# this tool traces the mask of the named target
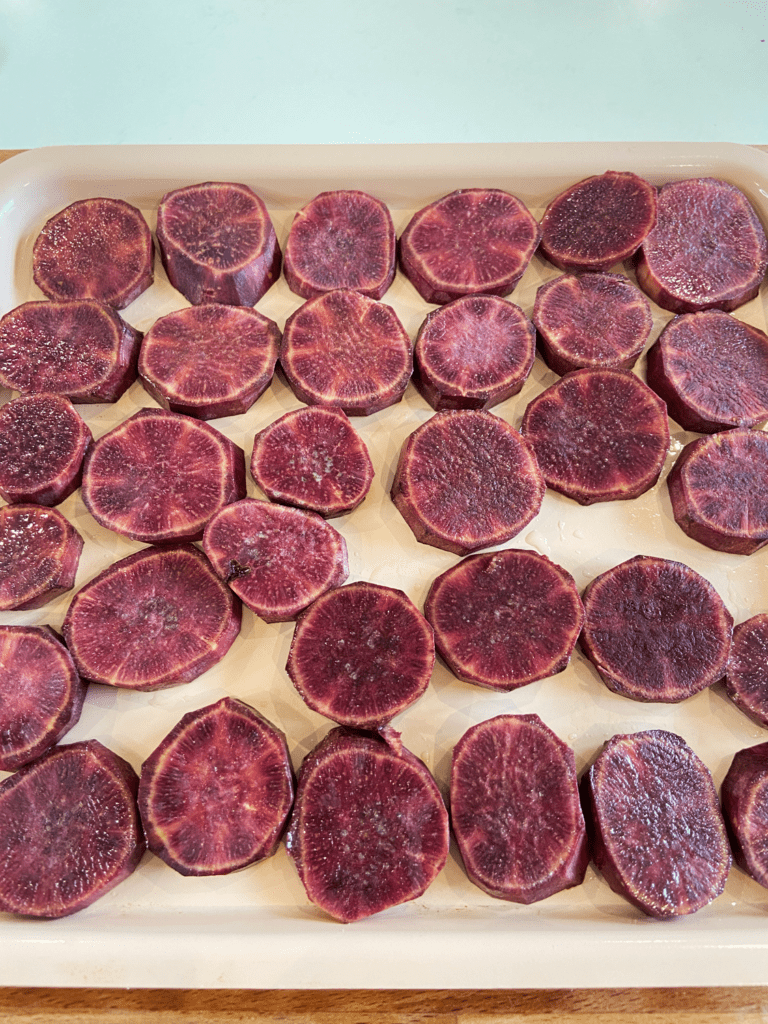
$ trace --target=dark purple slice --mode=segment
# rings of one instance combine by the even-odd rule
[[[149,849],[183,876],[224,875],[267,858],[275,852],[294,800],[294,778],[285,736],[253,708],[241,701],[227,696],[213,704],[186,714],[142,765],[138,795],[139,807]]]
[[[763,226],[746,196],[735,186],[714,178],[701,178],[667,183],[659,191],[657,223],[643,243],[637,267],[638,285],[661,307],[677,313],[687,313],[707,309],[734,310],[756,296],[768,265],[768,244]]]
[[[291,290],[307,300],[335,289],[350,289],[374,299],[380,299],[393,282],[396,265],[396,236],[391,216],[385,203],[357,189],[322,192],[294,216],[286,244],[283,273]]]
[[[79,533],[58,510],[32,504],[11,504],[0,509],[0,610],[23,610],[41,607],[73,587],[83,546],[83,539]]]
[[[276,323],[251,308],[210,303],[176,311],[158,319],[146,334],[141,347],[138,370],[145,388],[163,408],[204,420],[245,413],[268,386],[273,376],[281,335]]]
[[[595,863],[612,889],[648,915],[662,920],[697,912],[722,893],[731,863],[731,853],[718,799],[709,769],[679,735],[662,730],[652,730],[629,735],[615,735],[605,746],[582,780],[582,802],[592,842]]]
[[[768,728],[768,613],[760,613],[734,627],[732,644],[725,675],[725,689],[731,700],[748,716],[764,728]]]
[[[419,210],[411,219],[399,240],[399,256],[402,270],[425,301],[440,305],[465,295],[482,293],[503,296],[511,293],[525,271],[539,243],[540,235],[538,223],[520,200],[504,191],[491,188],[460,189]]]
[[[685,446],[668,475],[667,480],[674,518],[683,531],[691,538],[713,549],[738,554],[751,554],[768,543],[768,433],[746,428],[738,428],[698,439]]]
[[[737,751],[724,779],[721,789],[722,808],[731,843],[734,859],[738,865],[762,886],[768,887],[768,742]]]
[[[584,591],[585,622],[580,640],[581,649],[595,667],[609,689],[638,701],[677,703],[710,686],[724,675],[731,644],[733,619],[714,587],[694,570],[679,562],[651,556],[635,556],[595,578]]]
[[[535,329],[519,307],[497,296],[472,296],[461,297],[429,313],[422,325],[416,338],[414,383],[435,410],[468,408],[487,409],[518,393],[529,375],[535,356]]]
[[[0,625],[0,770],[13,771],[34,760],[59,741],[79,720],[87,687],[81,680],[69,653],[58,635],[49,626],[22,626]]]
[[[154,247],[150,230],[140,210],[121,200],[110,198],[92,198],[75,202],[49,219],[35,241],[32,259],[34,281],[50,300],[96,299],[118,309],[126,307],[153,283]]]
[[[79,487],[82,474],[82,463],[86,452],[92,441],[91,431],[67,398],[52,394],[23,395],[0,408],[0,495],[10,503],[24,502],[50,506],[58,505]]]
[[[534,451],[547,486],[584,505],[603,501],[626,500],[638,497],[656,484],[664,465],[670,441],[668,418],[665,405],[654,392],[629,370],[609,368],[585,368],[567,374],[539,395],[528,405],[521,424],[521,432]]]
[[[435,647],[432,629],[424,617],[402,591],[365,582],[358,582],[331,590],[320,597],[302,613],[298,620],[287,661],[287,671],[298,692],[310,708],[342,725],[368,730],[379,729],[412,704],[426,691],[434,665]]]
[[[315,512],[327,519],[350,512],[360,504],[367,494],[375,473],[366,446],[352,426],[345,413],[338,409],[310,406],[286,414],[255,435],[250,467],[254,480],[270,500]]]
[[[564,191],[549,204],[541,221],[541,252],[550,262],[564,271],[604,271],[633,255],[656,222],[656,190],[650,183],[630,172],[608,171],[580,181]]]
[[[753,426],[768,418],[768,335],[718,309],[677,316],[668,323],[647,355],[647,382],[666,402],[669,415],[688,431],[711,433],[739,426]]]
[[[166,543],[201,538],[206,524],[221,507],[246,496],[244,452],[221,432],[197,419],[160,409],[142,409],[97,440],[86,456],[83,472],[82,495],[85,505],[100,525],[132,539],[150,543]]]
[[[647,342],[654,321],[647,297],[625,277],[618,274],[592,273],[579,275],[566,274],[549,281],[538,289],[532,316],[536,328],[539,348],[546,363],[554,372],[563,375],[570,371],[587,367],[615,367],[631,369]]]
[[[136,803],[138,777],[130,764],[94,739],[56,747],[0,784],[0,861],[4,866],[0,878],[0,911],[42,918],[60,918],[85,908],[119,884],[135,870],[146,846]]]
[[[156,690],[192,681],[223,658],[239,633],[241,622],[241,603],[215,575],[204,555],[192,544],[163,548],[149,547],[112,564],[77,592],[70,604],[61,630],[82,678],[103,684],[140,691]]]
[[[206,182],[170,191],[161,200],[157,216],[157,238],[163,263],[171,283],[194,305],[212,302],[241,306],[254,306],[280,275],[281,253],[273,225],[263,201],[246,185],[226,182]]]
[[[438,412],[411,434],[402,448],[391,492],[393,501],[418,541],[462,555],[482,548],[501,544],[517,535],[539,512],[545,487],[533,450],[526,440],[508,424],[492,413],[476,410]]]
[[[574,580],[566,570],[534,551],[507,549],[502,551],[470,556],[436,578],[430,589],[424,607],[425,615],[434,630],[437,650],[455,675],[462,680],[495,690],[508,691],[560,672],[566,668],[582,627],[584,616],[583,606]]]
[[[585,823],[580,805],[574,753],[535,715],[501,715],[469,728],[454,747],[451,774],[450,811],[452,828],[469,878],[491,896],[528,905],[583,882],[589,860]]]
[[[292,314],[285,323],[280,359],[281,366],[296,397],[307,404],[340,408],[349,415],[368,415],[401,401],[413,369],[412,345],[393,308],[350,290],[337,290],[308,301]]]
[[[115,402],[136,379],[136,366],[142,334],[129,325],[111,307],[94,300],[84,300],[27,302],[7,313],[0,321],[0,383],[23,394],[44,392],[62,395],[76,404]]]
[[[364,733],[340,727],[333,729],[305,759],[300,769],[295,803],[286,842],[310,901],[342,923],[356,921],[421,896],[446,863],[449,843],[449,818],[439,791],[426,766],[401,744],[399,734],[388,727],[381,733]]]
[[[253,612],[266,622],[290,621],[327,590],[342,584],[348,576],[347,548],[343,537],[319,516],[306,511],[247,498],[227,506],[210,520],[203,537],[203,547],[216,573]]]

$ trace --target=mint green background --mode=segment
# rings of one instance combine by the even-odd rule
[[[87,143],[354,143],[636,140],[768,143],[768,6],[766,0],[443,0],[382,0],[378,3],[331,0],[124,0],[0,0],[0,148]]]

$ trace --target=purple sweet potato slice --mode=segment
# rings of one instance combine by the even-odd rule
[[[716,791],[708,768],[679,735],[662,730],[651,730],[628,735],[617,735],[610,739],[582,779],[582,801],[596,865],[612,889],[652,918],[668,919],[697,912],[723,892],[732,857]]]
[[[335,289],[351,289],[373,299],[380,299],[391,285],[395,275],[396,263],[396,235],[389,210],[381,200],[356,189],[322,192],[295,215],[286,244],[283,271],[290,289],[307,300]]]
[[[13,771],[34,760],[59,741],[79,721],[87,686],[80,678],[70,654],[57,634],[48,626],[26,626],[0,625],[0,770]]]
[[[49,219],[35,241],[32,259],[34,281],[47,297],[54,300],[79,299],[96,299],[118,310],[126,307],[152,284],[154,272],[154,247],[150,230],[140,211],[122,200],[98,197],[75,202]]]
[[[768,613],[760,613],[734,627],[732,644],[724,679],[726,692],[732,701],[749,717],[764,728],[768,728]]]
[[[165,409],[206,420],[245,413],[271,382],[277,360],[281,334],[276,323],[252,308],[209,303],[172,312],[158,319],[145,335],[140,352],[138,370],[145,389]]]
[[[177,189],[166,194],[159,205],[157,217],[157,237],[162,261],[172,285],[194,305],[211,302],[253,307],[279,277],[282,258],[275,231],[264,203],[247,185],[225,182],[206,182]]]
[[[365,733],[341,727],[333,729],[304,760],[299,773],[296,799],[287,836],[287,848],[310,900],[333,918],[348,924],[421,896],[446,863],[449,841],[449,817],[439,791],[426,766],[402,745],[399,734],[387,726],[381,733]]]
[[[502,715],[468,728],[453,750],[450,791],[450,822],[469,878],[492,897],[524,904],[534,903],[583,882],[589,859],[585,822],[580,804],[574,753],[535,715]]]
[[[84,300],[26,302],[10,311],[0,321],[0,383],[23,394],[44,392],[62,395],[76,404],[114,403],[136,379],[136,367],[142,334],[124,321],[114,309],[95,300]]]
[[[537,680],[557,674],[566,668],[582,627],[584,616],[583,606],[574,580],[566,570],[534,551],[506,549],[501,551],[470,556],[436,578],[429,591],[424,608],[425,615],[434,630],[437,650],[454,674],[464,681],[498,691],[510,691]]]
[[[413,369],[412,343],[392,307],[350,290],[337,290],[308,301],[292,314],[285,323],[280,359],[280,363],[290,386],[297,398],[309,405],[321,405],[339,408],[349,415],[368,415],[399,402],[406,388]]]
[[[537,290],[532,318],[537,330],[538,346],[547,365],[561,376],[573,370],[589,367],[615,367],[629,369],[633,366],[648,340],[653,322],[650,305],[643,293],[625,277],[618,274],[591,273],[582,275],[565,274],[549,281]]]
[[[757,882],[764,887],[768,887],[768,743],[763,743],[738,751],[734,756],[722,784],[721,791],[722,807],[735,862]]]
[[[456,410],[437,413],[413,432],[402,448],[391,492],[393,501],[418,541],[462,555],[487,547],[501,544],[517,535],[539,512],[545,487],[532,447],[514,428],[490,412],[478,410]]]
[[[222,507],[245,496],[245,458],[242,449],[213,427],[197,419],[161,409],[142,409],[97,440],[86,456],[83,469],[82,494],[85,505],[99,524],[131,539],[154,544],[200,539],[207,521]]]
[[[679,562],[651,556],[635,556],[595,578],[584,591],[585,622],[580,640],[581,649],[595,667],[609,689],[638,701],[677,703],[715,683],[723,676],[731,645],[733,619],[714,587],[694,570]]]
[[[63,625],[63,635],[82,678],[95,682],[138,691],[158,690],[192,681],[223,658],[240,632],[241,608],[239,600],[215,575],[206,557],[191,543],[163,548],[149,547],[112,564],[78,591],[70,604]]]
[[[213,517],[204,532],[203,547],[216,573],[253,612],[266,622],[290,621],[328,589],[342,584],[348,576],[347,548],[343,537],[319,516],[307,511],[247,498],[227,506]]]
[[[21,395],[0,408],[0,495],[10,503],[25,502],[48,506],[58,505],[79,487],[82,475],[82,465],[85,454],[92,442],[91,431],[67,398],[53,394]]]
[[[738,554],[751,554],[768,543],[768,491],[765,486],[768,475],[768,433],[746,428],[737,428],[697,439],[684,447],[667,478],[674,518],[683,531],[691,538],[713,549]]]
[[[669,415],[688,431],[712,433],[732,428],[753,426],[768,418],[768,335],[719,309],[679,315],[670,321],[647,354],[647,382],[666,402]]]
[[[366,582],[357,582],[333,589],[320,597],[302,613],[298,620],[287,661],[287,671],[301,697],[310,708],[342,725],[367,730],[379,729],[412,704],[426,691],[434,665],[435,647],[432,629],[424,617],[402,591]]]
[[[661,307],[676,313],[687,313],[707,309],[734,310],[756,296],[768,265],[768,244],[763,226],[746,196],[735,186],[714,178],[699,178],[667,183],[659,192],[657,222],[646,238],[640,251],[637,267],[638,285]]]
[[[539,225],[521,201],[505,191],[491,188],[458,189],[415,213],[399,240],[399,257],[402,270],[425,301],[439,305],[470,294],[507,295],[513,291],[526,269],[539,243],[540,237]]]
[[[549,204],[541,221],[541,252],[554,266],[566,271],[604,271],[633,255],[656,222],[656,189],[645,180],[630,172],[608,171],[583,180],[569,187]]]
[[[519,307],[497,296],[472,295],[457,299],[429,313],[418,332],[415,347],[414,383],[431,406],[438,411],[463,408],[486,409],[498,404],[520,391],[531,370],[535,355],[535,331],[531,322]]]
[[[83,546],[83,539],[79,533],[58,510],[32,504],[11,504],[0,509],[0,610],[22,610],[39,608],[73,587]]]
[[[187,713],[143,763],[137,797],[148,848],[183,876],[225,875],[267,858],[275,852],[292,806],[294,793],[294,776],[284,734],[254,709],[241,701],[227,696],[212,705]]]
[[[534,451],[547,486],[584,505],[605,501],[626,500],[638,497],[656,484],[664,465],[670,441],[668,418],[665,405],[653,391],[629,370],[611,368],[584,368],[567,374],[531,401],[522,419],[521,432]]]
[[[256,435],[250,463],[252,477],[271,501],[312,511],[326,518],[336,517],[351,511],[361,503],[369,491],[374,472],[367,448],[342,410],[317,406],[310,406],[285,414]]]
[[[4,865],[0,878],[0,911],[41,918],[61,918],[83,909],[114,888],[135,870],[144,852],[145,843],[136,802],[138,777],[129,763],[94,739],[54,748],[0,784],[0,861]]]

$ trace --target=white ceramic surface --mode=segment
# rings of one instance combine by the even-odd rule
[[[648,920],[615,895],[591,867],[584,885],[527,908],[491,899],[469,883],[455,854],[423,899],[347,927],[326,919],[310,905],[283,848],[270,861],[222,878],[183,878],[149,854],[134,875],[89,909],[62,921],[28,921],[0,915],[0,984],[73,986],[437,988],[763,984],[768,946],[768,894],[734,867],[724,895],[694,916],[669,923]],[[31,281],[30,257],[33,239],[48,216],[78,197],[116,195],[140,206],[153,227],[158,200],[168,188],[207,179],[248,182],[266,200],[283,244],[294,211],[322,189],[354,186],[375,193],[389,204],[399,233],[414,210],[458,186],[493,185],[513,191],[537,214],[566,184],[607,169],[632,170],[656,182],[711,173],[740,185],[768,224],[768,156],[736,145],[619,144],[337,147],[171,147],[55,148],[29,152],[0,165],[0,313],[41,294]],[[437,665],[428,693],[395,722],[407,746],[425,760],[445,789],[453,746],[469,725],[502,712],[536,713],[573,747],[582,770],[610,735],[660,726],[680,733],[709,766],[719,785],[735,751],[766,738],[716,687],[678,705],[644,705],[611,694],[578,652],[564,673],[505,695],[463,684]],[[92,686],[72,740],[96,736],[138,767],[183,713],[231,693],[251,703],[286,732],[296,766],[330,726],[302,704],[284,670],[293,625],[265,625],[246,610],[241,635],[220,665],[186,686],[146,695]],[[713,582],[738,622],[768,607],[768,561],[761,551],[749,557],[719,554],[688,540],[674,523],[663,481],[640,499],[583,508],[550,491],[539,515],[510,545],[538,550],[569,569],[582,589],[596,574],[638,553],[681,559]],[[403,588],[420,607],[433,578],[457,561],[453,555],[416,543],[388,497],[397,454],[405,438],[433,412],[410,385],[403,403],[353,423],[369,447],[377,474],[370,495],[355,512],[334,522],[349,544],[351,578]],[[77,493],[60,507],[87,540],[76,586],[116,559],[142,547],[97,527]],[[250,454],[253,434],[281,414],[301,405],[278,378],[246,415],[213,421]],[[169,284],[158,261],[156,283],[123,313],[140,330],[186,302]],[[137,382],[115,406],[80,406],[97,437],[139,407],[154,405]],[[429,308],[400,273],[384,299],[397,310],[412,338]],[[556,379],[538,358],[524,391],[493,410],[517,427],[528,400]],[[536,256],[511,298],[530,315],[537,286],[559,272]],[[33,612],[3,613],[1,622],[61,625],[71,594]],[[257,306],[281,324],[301,302],[281,280]],[[768,321],[766,288],[736,315],[764,329]],[[667,471],[688,436],[674,424]],[[652,341],[671,315],[655,308]],[[248,493],[261,497],[251,480]]]

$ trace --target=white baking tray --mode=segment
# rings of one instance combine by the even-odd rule
[[[584,885],[528,907],[493,900],[467,881],[454,849],[446,868],[421,899],[350,926],[337,925],[309,904],[283,847],[271,860],[219,879],[182,878],[149,853],[132,877],[88,909],[60,921],[33,921],[0,915],[0,985],[303,988],[428,988],[752,985],[768,981],[768,893],[734,867],[723,896],[692,917],[670,922],[650,921],[614,893],[591,866]],[[159,147],[55,148],[26,152],[0,166],[0,313],[41,294],[31,281],[31,247],[48,216],[76,199],[99,195],[118,196],[142,208],[153,228],[158,200],[170,188],[205,180],[245,181],[266,200],[283,245],[294,212],[322,189],[353,187],[370,191],[389,203],[399,233],[415,209],[458,187],[495,186],[512,191],[539,216],[549,199],[575,180],[610,169],[634,171],[655,182],[710,174],[740,185],[768,224],[768,155],[736,145],[642,144],[304,147]],[[680,733],[709,766],[719,786],[735,751],[768,738],[715,687],[679,705],[643,705],[610,693],[578,651],[565,672],[508,694],[489,692],[458,681],[440,664],[427,694],[395,722],[407,746],[427,762],[445,791],[452,747],[471,724],[500,713],[536,713],[574,749],[581,770],[614,733],[661,727]],[[293,624],[265,624],[246,610],[241,635],[221,664],[190,684],[150,695],[91,686],[82,717],[68,739],[98,738],[137,767],[183,714],[230,693],[248,701],[286,732],[296,766],[332,725],[302,704],[284,670]],[[687,539],[672,518],[664,477],[688,436],[672,423],[673,442],[662,482],[638,500],[583,507],[550,491],[537,518],[509,545],[539,550],[569,570],[582,588],[598,573],[640,552],[682,560],[712,581],[738,622],[768,607],[768,566],[763,552],[747,557],[716,553]],[[348,540],[351,580],[361,579],[403,588],[421,608],[432,579],[457,561],[456,556],[417,543],[387,496],[399,450],[406,437],[433,412],[410,385],[402,404],[353,421],[371,451],[377,477],[368,498],[354,513],[333,522]],[[114,560],[141,548],[97,526],[77,493],[60,507],[87,541],[77,580],[78,588]],[[254,432],[300,404],[277,378],[248,414],[213,421],[250,454]],[[140,330],[187,302],[169,285],[158,260],[156,283],[123,313]],[[137,382],[116,405],[79,407],[97,437],[150,400]],[[429,308],[400,274],[383,300],[394,306],[412,338]],[[538,360],[523,392],[493,410],[517,427],[528,401],[557,378]],[[558,272],[536,256],[511,298],[530,315],[537,287]],[[41,609],[1,615],[0,621],[60,627],[71,595],[65,595]],[[257,306],[280,324],[301,302],[280,280]],[[766,289],[736,315],[766,330]],[[671,315],[655,308],[654,339]],[[248,493],[261,497],[251,480]]]

